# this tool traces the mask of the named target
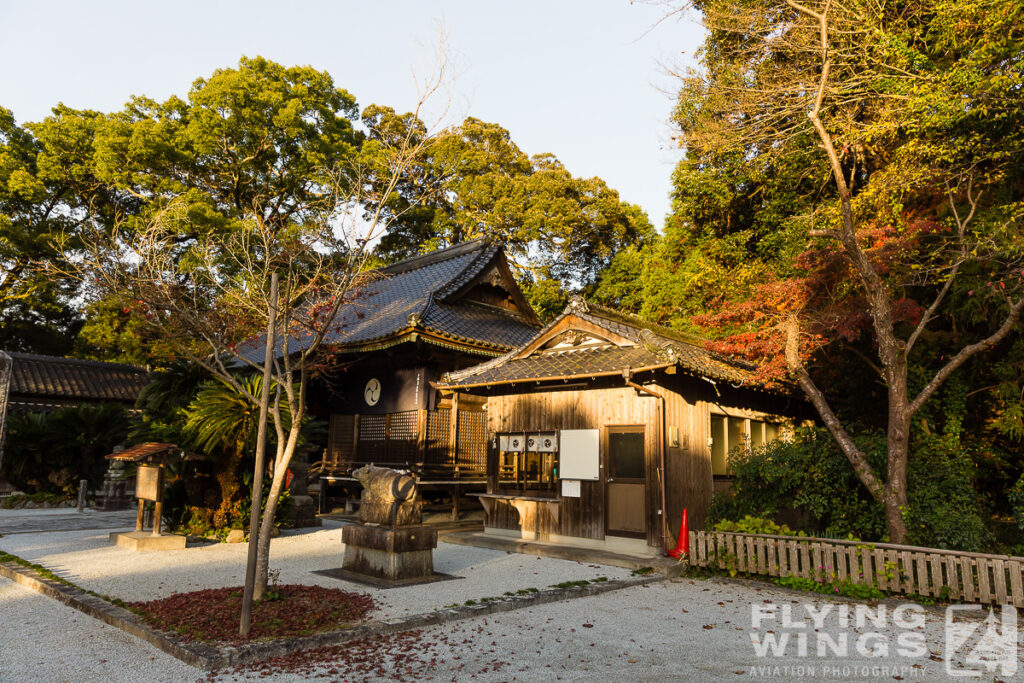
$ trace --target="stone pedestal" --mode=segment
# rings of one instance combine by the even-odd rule
[[[110,532],[109,537],[109,542],[118,546],[137,551],[181,550],[186,547],[186,536],[171,534],[154,535],[151,531],[134,531],[132,532]]]
[[[343,526],[342,539],[345,545],[343,570],[388,581],[402,581],[433,577],[432,551],[437,545],[437,529],[420,525],[395,528],[369,525]]]
[[[290,510],[283,522],[292,528],[299,528],[321,526],[323,522],[316,515],[318,506],[308,492],[308,473],[309,467],[307,450],[299,448],[295,451],[289,468],[294,475],[289,486],[291,497]]]
[[[289,512],[283,522],[291,528],[317,527],[322,525],[322,520],[316,516],[317,508],[316,504],[311,496],[307,495],[292,495],[291,499]]]

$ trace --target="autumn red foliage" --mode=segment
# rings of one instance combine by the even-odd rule
[[[768,281],[756,287],[752,297],[739,301],[722,298],[713,312],[695,317],[694,322],[718,338],[707,345],[711,350],[727,355],[740,357],[758,364],[757,380],[770,385],[777,384],[790,373],[785,356],[786,333],[781,323],[793,313],[801,320],[800,357],[806,362],[820,349],[836,341],[853,342],[871,330],[872,322],[868,303],[860,288],[857,275],[839,243],[812,243],[794,259],[793,272],[788,276]],[[903,227],[870,225],[858,232],[858,240],[876,271],[895,289],[913,289],[916,269],[928,264],[930,251],[950,230],[933,221],[907,218]],[[894,297],[892,303],[893,321],[914,326],[920,321],[924,308],[917,300],[907,297]]]
[[[340,628],[363,620],[376,605],[369,595],[316,586],[291,584],[274,587],[267,594],[275,597],[254,604],[252,629],[247,639],[238,636],[238,615],[241,609],[242,587],[221,588],[174,594],[166,598],[145,602],[129,603],[129,607],[142,615],[146,622],[158,629],[174,632],[186,640],[236,642],[246,640],[301,636]]]

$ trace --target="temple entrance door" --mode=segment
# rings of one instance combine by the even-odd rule
[[[606,535],[642,538],[646,536],[646,479],[644,426],[607,427]]]

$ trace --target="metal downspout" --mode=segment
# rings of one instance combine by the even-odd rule
[[[659,458],[660,462],[659,471],[659,477],[661,504],[661,531],[663,552],[667,555],[670,549],[668,545],[668,537],[665,476],[665,437],[666,433],[665,424],[665,411],[666,400],[663,395],[636,383],[631,380],[632,372],[629,368],[623,371],[624,384],[658,399]]]

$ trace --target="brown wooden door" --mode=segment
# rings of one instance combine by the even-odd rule
[[[644,426],[607,427],[606,534],[614,536],[646,537],[646,477]]]

